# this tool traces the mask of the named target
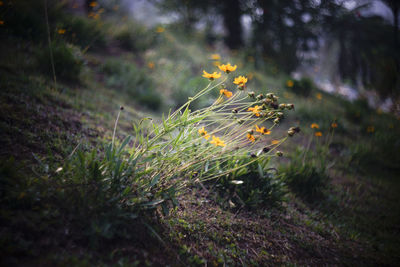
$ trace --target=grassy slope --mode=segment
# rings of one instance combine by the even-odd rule
[[[396,204],[399,200],[398,165],[391,168],[381,162],[374,161],[376,166],[371,166],[367,153],[361,157],[364,161],[353,161],[346,154],[357,136],[359,144],[373,143],[373,137],[365,134],[365,126],[371,123],[394,121],[370,111],[364,124],[347,118],[344,101],[338,98],[324,95],[322,100],[316,100],[313,96],[307,99],[288,94],[287,98],[296,104],[297,110],[288,123],[280,126],[282,132],[298,120],[304,131],[287,143],[284,151],[289,155],[296,143],[304,147],[312,133],[307,126],[312,122],[317,122],[326,130],[333,119],[339,119],[340,126],[333,142],[339,149],[331,150],[335,164],[329,171],[332,185],[327,197],[309,202],[290,192],[284,207],[250,212],[245,210],[223,210],[204,189],[194,188],[180,198],[181,206],[167,217],[161,217],[155,227],[165,244],[146,233],[135,243],[114,242],[100,249],[89,250],[84,246],[56,246],[49,252],[43,251],[45,240],[41,240],[36,251],[24,255],[26,262],[31,264],[74,263],[86,264],[94,262],[108,264],[120,262],[134,264],[136,259],[143,263],[162,265],[169,263],[173,265],[202,264],[206,261],[215,266],[225,263],[229,265],[259,264],[318,265],[343,265],[395,265],[399,258],[399,208]],[[175,84],[171,83],[171,72],[177,74],[185,68],[185,57],[193,64],[191,75],[200,75],[202,64],[212,64],[204,60],[209,56],[200,46],[180,44],[169,32],[166,38],[169,44],[161,46],[139,57],[127,57],[124,51],[112,54],[91,52],[85,55],[88,64],[83,84],[68,84],[61,82],[55,91],[51,79],[41,75],[28,63],[35,46],[15,46],[16,39],[1,43],[1,58],[7,58],[1,64],[1,120],[1,134],[2,158],[13,156],[20,162],[26,163],[23,169],[29,173],[32,168],[39,168],[35,156],[55,167],[79,144],[88,148],[108,142],[112,135],[113,124],[120,105],[125,107],[117,133],[121,138],[132,131],[131,122],[149,116],[157,118],[160,113],[150,112],[133,101],[129,95],[108,86],[99,67],[108,58],[119,58],[146,68],[145,61],[154,60],[157,68],[147,73],[158,83],[157,91],[169,95]],[[246,65],[245,71],[254,73],[253,86],[262,85],[277,88],[282,82],[258,72]],[[176,54],[177,63],[166,55]],[[2,255],[8,257],[9,263],[17,260],[9,255]],[[241,57],[232,57],[232,62],[240,61]],[[393,131],[399,131],[397,120],[394,127]],[[282,96],[282,92],[275,90]]]

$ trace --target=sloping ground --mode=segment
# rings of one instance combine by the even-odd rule
[[[2,210],[4,216],[16,215],[14,226],[1,228],[1,244],[7,248],[2,253],[3,263],[25,265],[88,265],[92,264],[107,265],[168,265],[177,266],[200,265],[217,266],[230,265],[271,265],[396,265],[399,261],[399,197],[398,169],[387,169],[359,174],[348,169],[344,162],[331,171],[332,185],[330,193],[324,198],[318,199],[310,203],[289,192],[288,200],[280,207],[255,210],[237,209],[225,210],[217,203],[213,194],[202,188],[193,188],[180,197],[180,205],[168,216],[149,217],[145,222],[154,224],[147,228],[142,222],[133,221],[131,231],[137,237],[132,240],[111,239],[96,248],[84,242],[72,241],[63,227],[47,229],[48,225],[42,224],[39,232],[35,232],[36,224],[24,229],[24,225],[31,217],[33,222],[41,221],[43,214],[26,203],[24,208],[14,214],[9,210]],[[0,115],[0,141],[2,158],[14,157],[25,165],[26,171],[38,168],[39,161],[54,167],[74,150],[79,143],[85,150],[95,146],[101,150],[101,146],[110,140],[116,116],[120,105],[124,106],[117,133],[121,138],[132,132],[131,122],[154,114],[131,101],[131,97],[108,86],[99,67],[105,55],[93,53],[87,56],[88,67],[84,84],[66,84],[61,82],[55,91],[51,80],[27,68],[22,75],[19,71],[19,61],[5,64],[1,70]],[[3,45],[3,51],[23,53],[28,56],[29,51],[15,51],[12,45]],[[6,242],[16,236],[21,239],[19,244],[11,246]],[[340,102],[331,98],[327,105],[340,106]],[[304,136],[294,142],[307,143]],[[343,132],[340,137],[344,139],[349,133]]]

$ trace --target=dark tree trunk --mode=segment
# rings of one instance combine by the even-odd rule
[[[243,45],[242,34],[242,26],[240,21],[242,13],[240,6],[239,0],[224,0],[223,3],[222,12],[224,20],[224,25],[226,29],[227,33],[226,37],[225,42],[228,47],[232,49],[237,49]]]

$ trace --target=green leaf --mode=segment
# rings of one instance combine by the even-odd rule
[[[152,180],[149,185],[149,187],[152,187],[157,184],[160,178],[160,174],[157,174]]]

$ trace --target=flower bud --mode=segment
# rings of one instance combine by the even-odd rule
[[[284,154],[280,151],[277,151],[276,154],[278,157],[282,157],[283,155]]]
[[[278,104],[274,103],[272,103],[270,104],[273,109],[278,109],[279,105],[278,107]]]
[[[238,112],[238,110],[236,108],[232,110],[232,113],[237,114]]]
[[[273,122],[276,124],[278,124],[280,121],[279,117],[278,119],[277,117]]]
[[[295,133],[295,131],[293,130],[288,130],[287,134],[288,132],[288,136],[292,137]]]
[[[255,132],[251,129],[247,131],[249,135],[250,134],[253,135],[254,133]]]
[[[248,93],[248,96],[252,98],[255,98],[255,93],[252,91]]]
[[[286,106],[285,104],[279,104],[279,109],[284,110]]]
[[[250,155],[252,158],[256,158],[257,157],[255,153],[251,153]]]
[[[260,100],[264,99],[264,95],[262,94],[258,94],[260,95],[257,95],[256,99],[259,100]]]
[[[244,120],[243,119],[239,119],[238,122],[239,124],[243,124],[244,122]]]
[[[271,99],[275,96],[271,93],[268,93],[266,96],[267,98]]]
[[[288,110],[290,110],[294,109],[294,104],[287,104],[286,106]]]
[[[285,115],[281,112],[277,112],[276,114],[278,118],[281,118]]]
[[[271,149],[270,147],[264,147],[263,150],[264,153],[268,153]]]

